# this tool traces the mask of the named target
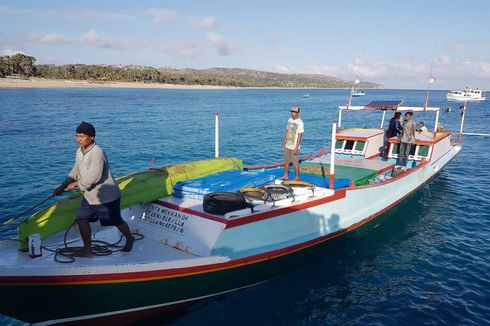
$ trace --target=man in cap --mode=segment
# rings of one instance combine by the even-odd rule
[[[288,121],[287,125],[287,129],[284,137],[282,145],[284,153],[284,174],[281,179],[288,180],[289,170],[289,164],[292,163],[295,169],[295,176],[294,180],[299,180],[299,164],[298,155],[299,157],[300,144],[302,139],[302,135],[304,131],[304,126],[303,122],[299,117],[300,108],[298,106],[294,106],[290,109],[291,117]]]
[[[58,196],[62,194],[66,189],[71,189],[78,186],[83,193],[83,198],[79,209],[77,213],[76,219],[80,232],[84,247],[81,251],[75,253],[76,256],[89,257],[93,257],[91,242],[91,228],[89,222],[98,220],[102,226],[115,226],[122,232],[126,239],[125,245],[121,251],[127,252],[131,251],[135,239],[131,234],[128,224],[122,218],[120,212],[120,200],[121,194],[118,186],[113,177],[110,169],[108,160],[102,148],[95,143],[95,128],[89,123],[83,121],[76,129],[76,139],[79,146],[76,152],[76,160],[74,166],[60,186],[53,191],[53,195]]]

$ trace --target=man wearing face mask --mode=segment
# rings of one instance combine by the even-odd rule
[[[131,251],[135,239],[131,234],[128,224],[122,218],[120,212],[120,202],[121,194],[118,186],[113,177],[110,169],[108,160],[102,148],[95,143],[95,128],[89,123],[83,121],[76,129],[76,140],[79,146],[76,152],[76,160],[74,165],[67,178],[53,191],[53,195],[58,196],[62,194],[66,189],[71,189],[78,186],[83,193],[83,198],[79,209],[77,213],[76,219],[84,245],[82,250],[75,253],[76,256],[87,257],[93,257],[91,242],[91,228],[89,223],[98,219],[102,226],[116,226],[125,237],[126,241],[123,251],[127,252]]]

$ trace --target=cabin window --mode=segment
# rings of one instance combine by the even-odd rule
[[[363,141],[357,141],[355,148],[356,151],[358,151],[362,152],[364,149],[365,142]]]
[[[391,154],[394,155],[399,154],[399,150],[400,144],[398,143],[393,143],[391,144],[392,146]]]
[[[335,148],[338,149],[342,149],[344,142],[344,140],[337,140],[336,143]]]
[[[411,146],[410,153],[408,154],[414,156],[415,154],[415,153],[417,146]]]
[[[418,156],[428,157],[430,147],[429,146],[419,145],[418,154]]]
[[[347,140],[345,145],[344,150],[352,150],[354,146],[354,141],[352,140]]]

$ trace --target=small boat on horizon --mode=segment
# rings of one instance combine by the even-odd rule
[[[415,112],[436,114],[434,126],[438,125],[439,107],[402,107],[402,101],[374,101],[362,106],[339,106],[339,121],[332,123],[332,137],[330,151],[322,149],[315,154],[304,158],[300,162],[301,181],[284,181],[282,163],[244,168],[242,160],[237,158],[219,158],[178,164],[128,175],[117,180],[122,193],[121,214],[137,237],[131,252],[114,251],[109,255],[96,255],[92,258],[78,258],[72,260],[62,254],[62,249],[83,244],[73,219],[83,197],[78,192],[36,213],[18,225],[18,237],[13,241],[0,241],[0,313],[29,323],[56,324],[127,324],[208,298],[262,283],[336,249],[334,240],[349,235],[352,231],[377,227],[381,215],[407,198],[437,175],[461,150],[464,110],[458,140],[452,139],[454,132],[440,131],[416,133],[415,143],[404,167],[398,165],[400,139],[393,137],[386,140],[383,128],[386,111]],[[381,125],[375,120],[376,127],[342,129],[342,113],[355,113],[364,111],[382,112]],[[116,228],[93,227],[93,242],[116,244],[120,236]],[[30,239],[42,237],[42,256],[35,258],[29,257]]]
[[[352,97],[356,97],[365,96],[365,91],[361,89],[353,89],[351,93]]]
[[[467,87],[465,90],[453,90],[449,92],[448,92],[446,96],[448,100],[455,101],[482,101],[486,100],[485,93],[478,89],[472,89]]]

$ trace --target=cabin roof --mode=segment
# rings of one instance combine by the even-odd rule
[[[422,107],[400,106],[404,102],[400,100],[383,100],[381,101],[372,101],[368,103],[363,106],[339,106],[339,110],[350,110],[354,111],[367,110],[373,111],[377,110],[412,111],[416,112],[427,111],[431,111],[435,112],[441,109],[437,107]]]
[[[365,128],[352,128],[348,129],[342,130],[336,135],[337,139],[341,139],[362,140],[367,140],[372,137],[382,134],[384,134],[384,130],[383,129]]]
[[[415,132],[416,144],[419,145],[432,145],[436,143],[444,138],[451,136],[451,132],[437,132],[435,136],[436,137],[434,137],[432,132],[417,132],[416,134]],[[400,139],[397,137],[392,137],[388,139],[389,144],[390,143],[400,143]]]

